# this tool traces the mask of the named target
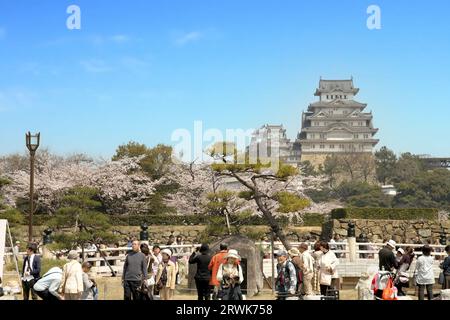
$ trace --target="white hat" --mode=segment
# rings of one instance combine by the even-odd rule
[[[403,256],[405,253],[405,251],[401,248],[400,247],[397,251],[397,253],[401,253]]]
[[[385,244],[387,245],[394,249],[395,249],[396,243],[395,241],[391,239],[392,240],[390,240]]]
[[[172,256],[172,252],[171,250],[166,248],[166,249],[161,250],[161,254],[166,254],[170,257]]]
[[[225,257],[225,259],[232,258],[234,258],[239,260],[242,258],[239,255],[237,250],[231,249],[230,249]]]
[[[70,260],[74,260],[78,259],[79,256],[76,250],[70,250],[68,254],[68,259]]]

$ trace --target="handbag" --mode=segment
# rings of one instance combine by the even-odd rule
[[[393,285],[393,283],[392,278],[389,278],[388,282],[385,289],[383,289],[382,296],[382,300],[397,300],[397,290]]]

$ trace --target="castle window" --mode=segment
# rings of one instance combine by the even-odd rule
[[[347,97],[348,96],[344,95],[344,99],[347,99]]]
[[[329,99],[329,95],[326,95],[326,98]]]
[[[312,148],[315,149],[315,144],[314,145],[313,143]]]
[[[369,135],[368,134],[364,134],[364,138],[367,139],[369,138]]]
[[[324,149],[326,147],[324,145],[320,145],[320,149]]]
[[[359,138],[359,135],[358,134],[354,134],[354,138],[357,139]]]
[[[330,145],[330,147],[329,145],[330,149],[334,149],[334,145]]]

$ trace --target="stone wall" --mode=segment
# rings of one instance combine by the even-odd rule
[[[183,238],[185,243],[198,243],[200,235],[204,230],[207,227],[203,225],[189,226],[149,226],[148,230],[150,243],[166,244],[170,235],[176,236],[181,235]],[[286,233],[290,241],[300,241],[303,236],[314,236],[319,237],[323,229],[319,226],[317,227],[291,227],[287,228]],[[111,228],[116,231],[123,240],[122,243],[129,236],[138,237],[141,230],[139,226],[115,226]],[[11,229],[14,241],[19,240],[26,244],[28,235],[28,226],[16,226]],[[270,235],[270,231],[269,227],[263,226],[243,226],[241,230],[244,235],[247,231],[253,233],[260,233],[268,236]],[[41,226],[35,226],[33,230],[35,235],[34,239],[42,241],[42,236],[43,230],[47,227]]]
[[[412,243],[411,241],[417,237],[426,241],[433,241],[439,238],[443,226],[447,234],[450,234],[450,220],[443,223],[436,221],[408,220],[373,220],[335,219],[329,222],[329,227],[324,227],[324,236],[329,237],[333,234],[338,234],[345,237],[347,236],[348,224],[349,220],[355,222],[356,236],[357,236],[363,232],[367,235],[370,242],[381,242],[387,239],[392,239],[399,243]]]

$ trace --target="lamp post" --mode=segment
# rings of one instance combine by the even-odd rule
[[[26,135],[26,145],[30,153],[30,201],[29,224],[29,231],[28,229],[29,237],[29,242],[32,242],[33,230],[33,224],[34,202],[34,171],[35,153],[39,146],[40,140],[40,133],[32,135],[29,131]]]
[[[440,234],[440,244],[444,246],[447,244],[447,236],[446,232],[444,228],[442,228],[442,230]]]
[[[140,238],[141,241],[148,241],[148,230],[147,232],[148,227],[147,223],[144,222],[140,227],[141,227]]]

